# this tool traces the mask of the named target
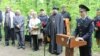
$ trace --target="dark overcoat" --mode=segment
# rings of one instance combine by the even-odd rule
[[[56,43],[56,35],[59,34],[63,34],[63,28],[64,30],[63,25],[63,18],[61,14],[57,14],[55,15],[51,15],[48,21],[46,28],[48,30],[46,30],[48,34],[49,38],[50,36],[51,42],[50,40],[49,50],[51,53],[56,52],[57,53],[61,53],[62,51],[62,47]]]
[[[75,36],[78,36],[82,38],[86,41],[87,41],[87,45],[80,47],[79,48],[80,52],[80,56],[91,56],[91,52],[92,40],[92,35],[94,28],[94,24],[93,24],[91,19],[88,17],[84,18],[86,19],[80,19],[82,18],[77,19],[77,25],[75,31]]]

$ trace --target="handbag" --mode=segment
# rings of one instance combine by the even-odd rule
[[[43,37],[44,37],[42,32],[41,31],[39,35],[38,33],[38,39],[43,39]]]

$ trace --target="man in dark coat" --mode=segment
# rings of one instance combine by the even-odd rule
[[[24,30],[24,18],[21,14],[20,10],[17,10],[16,12],[16,16],[14,18],[14,28],[15,32],[18,42],[18,49],[23,48],[21,49],[25,49],[25,43]]]
[[[6,7],[5,18],[4,26],[5,36],[5,45],[8,46],[9,46],[9,41],[11,37],[12,43],[12,45],[15,45],[15,40],[14,31],[13,18],[15,15],[11,10],[11,8],[10,7]]]
[[[2,39],[1,29],[2,25],[2,11],[0,11],[0,42]]]
[[[50,53],[58,55],[62,52],[62,46],[61,46],[56,43],[56,34],[63,34],[63,19],[62,15],[58,13],[59,7],[58,9],[55,5],[53,8],[53,12],[51,16],[50,16],[46,27],[47,27],[48,36],[50,37],[50,41],[49,50]]]
[[[87,12],[88,10],[89,12],[89,8],[84,5],[80,4],[82,5],[79,5],[80,11],[80,16],[82,16],[78,19],[77,20],[77,24],[75,32],[75,37],[78,36],[76,39],[76,41],[80,41],[84,40],[87,41],[87,45],[80,47],[79,46],[80,56],[92,56],[91,52],[92,42],[92,35],[94,28],[94,26],[91,19],[88,17]]]
[[[71,18],[70,13],[66,11],[66,6],[64,4],[62,7],[61,15],[62,14],[64,22],[64,34],[70,35],[70,24]]]
[[[44,9],[40,9],[40,15],[37,17],[41,20],[42,24],[43,29],[42,27],[41,32],[42,33],[43,33],[45,43],[47,43],[47,38],[44,31],[43,30],[46,26],[48,21],[48,17],[49,18],[47,14],[46,16],[46,13]],[[43,39],[39,39],[39,42],[41,46],[42,40]]]

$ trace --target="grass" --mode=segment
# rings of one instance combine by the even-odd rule
[[[92,41],[93,45],[92,48],[93,52],[100,52],[100,48],[98,48],[96,41],[96,40],[93,36],[93,43]]]

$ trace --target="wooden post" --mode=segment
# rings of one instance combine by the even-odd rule
[[[74,56],[74,48],[70,48],[66,47],[65,54],[65,56]]]
[[[65,26],[66,28],[66,33],[68,34],[65,34],[70,36],[70,23],[69,19],[65,18],[67,19],[64,19]]]

